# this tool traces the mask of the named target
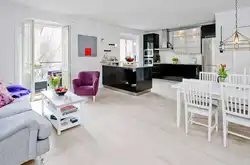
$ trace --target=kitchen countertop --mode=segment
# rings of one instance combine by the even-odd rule
[[[102,66],[106,66],[117,67],[129,69],[143,68],[153,67],[151,66],[145,66],[137,64],[138,65],[130,65],[132,66],[127,65],[123,65],[119,64],[120,65],[114,65],[102,64]]]
[[[184,64],[176,63],[178,64],[168,63],[153,63],[157,65],[160,64],[164,64],[177,65],[202,65],[200,64]]]

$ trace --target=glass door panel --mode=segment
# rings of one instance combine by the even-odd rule
[[[63,60],[62,69],[62,86],[67,87],[69,90],[71,86],[71,67],[70,48],[70,26],[66,26],[62,28],[62,62]]]
[[[29,20],[25,22],[24,21],[22,29],[23,33],[22,38],[22,72],[22,85],[32,91],[33,94],[34,90],[34,81],[33,74],[34,66],[33,68],[34,58],[34,22],[33,20]]]

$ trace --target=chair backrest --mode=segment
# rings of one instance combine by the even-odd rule
[[[229,83],[232,84],[246,85],[250,85],[250,75],[240,74],[230,74],[229,76],[228,74]]]
[[[221,95],[223,114],[225,114],[225,113],[241,117],[250,118],[250,113],[248,103],[249,103],[250,95],[250,86],[248,85],[240,85],[236,84],[222,83],[221,86]]]
[[[100,75],[100,72],[98,71],[83,71],[85,72],[81,72],[78,74],[78,78],[82,80],[82,84],[85,85],[92,85],[95,79],[99,79]]]
[[[218,74],[215,72],[200,72],[199,75],[199,79],[202,80],[208,81],[217,82]]]
[[[244,75],[249,75],[250,73],[250,68],[244,68]]]
[[[184,89],[184,96],[185,104],[201,108],[210,109],[211,109],[212,105],[212,82],[208,81],[195,80],[183,79]]]

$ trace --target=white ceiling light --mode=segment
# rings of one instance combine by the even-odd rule
[[[222,26],[221,29],[221,39],[219,47],[221,53],[228,50],[249,50],[250,52],[250,39],[242,34],[238,31],[238,0],[235,0],[235,17],[236,21],[235,26],[235,32],[230,36],[223,41],[222,40]]]

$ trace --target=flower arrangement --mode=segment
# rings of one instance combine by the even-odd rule
[[[228,76],[226,68],[226,64],[220,64],[219,67],[218,73],[220,82],[224,82],[227,76]]]
[[[173,57],[175,58],[172,58],[172,62],[176,64],[178,63],[179,59],[177,57]]]
[[[52,89],[56,89],[58,86],[61,80],[61,79],[58,75],[54,76],[53,75],[49,75],[50,85],[50,86]]]

